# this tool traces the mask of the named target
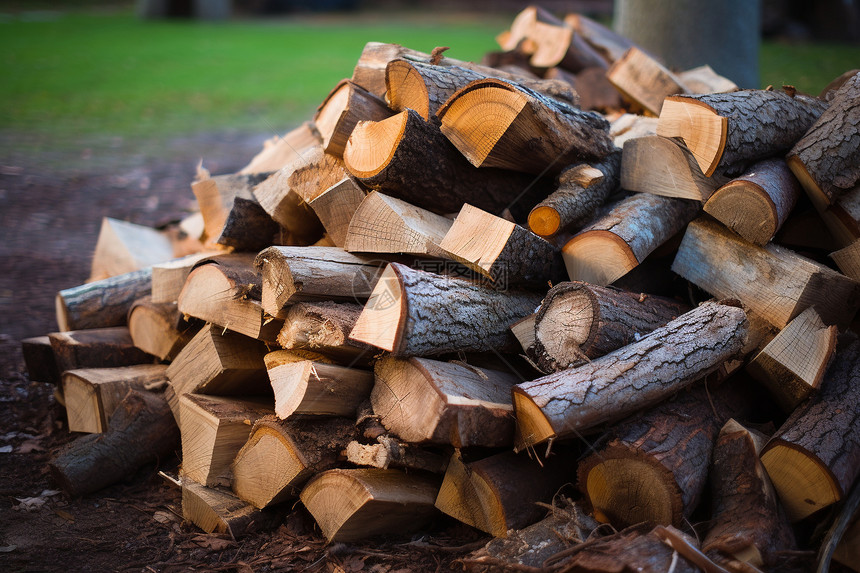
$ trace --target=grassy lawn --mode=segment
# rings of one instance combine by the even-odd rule
[[[74,12],[39,18],[8,17],[0,20],[0,71],[4,80],[0,92],[0,129],[48,132],[62,135],[101,133],[137,136],[178,134],[191,131],[232,128],[254,131],[280,131],[306,118],[340,78],[348,77],[366,41],[397,42],[426,52],[438,45],[451,46],[449,56],[476,61],[485,52],[497,48],[493,37],[510,23],[512,15],[476,16],[396,15],[388,17],[359,14],[225,23],[141,22],[128,11],[109,13]],[[858,48],[835,46],[787,46],[765,43],[761,56],[762,85],[790,83],[802,91],[816,93],[834,77],[860,63]]]

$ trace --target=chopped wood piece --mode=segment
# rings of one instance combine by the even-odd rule
[[[254,266],[255,255],[251,253],[233,253],[218,256],[199,262],[189,274],[185,284],[178,298],[178,309],[182,313],[259,340],[275,341],[282,323],[265,318],[261,301],[262,293],[262,279]]]
[[[107,431],[111,418],[130,389],[141,391],[159,389],[167,383],[166,366],[162,365],[145,364],[132,366],[109,368],[85,368],[65,371],[62,375],[63,394],[70,432],[102,433]]]
[[[276,526],[279,520],[262,512],[237,498],[229,492],[218,488],[211,488],[198,484],[192,480],[182,479],[182,506],[183,518],[208,533],[225,533],[236,539],[255,531]]]
[[[730,568],[733,561],[748,563],[755,567],[774,567],[778,552],[794,549],[794,534],[786,519],[771,483],[759,458],[759,454],[766,440],[764,436],[745,428],[731,418],[722,428],[714,446],[713,465],[710,471],[713,506],[711,525],[702,544],[702,551],[718,563]]]
[[[582,70],[575,75],[573,84],[579,96],[580,106],[584,110],[598,111],[606,113],[616,112],[624,107],[622,96],[612,83],[608,79],[606,74],[607,70],[601,67],[589,67]],[[616,141],[614,145],[619,146],[623,144]]]
[[[205,325],[183,349],[168,367],[167,373],[176,401],[171,403],[171,408],[179,421],[180,417],[179,398],[184,393],[201,393],[219,395],[262,395],[271,390],[266,374],[264,356],[266,351],[264,343],[245,336],[210,325]]]
[[[306,485],[301,494],[301,500],[317,522],[324,536],[331,542],[350,542],[386,533],[404,533],[416,530],[438,512],[433,505],[439,488],[438,477],[414,473],[408,474],[392,469],[361,468],[348,470],[340,469],[329,470],[317,476]]]
[[[443,276],[410,268],[398,263],[390,263],[382,273],[350,336],[352,340],[368,344],[388,351],[397,356],[435,355],[450,352],[478,352],[505,347],[508,341],[508,329],[511,324],[533,312],[540,300],[540,295],[524,291],[497,291],[468,280]]]
[[[209,177],[194,182],[191,186],[204,220],[204,232],[201,240],[205,243],[214,243],[221,235],[236,198],[249,196],[252,188],[271,174],[262,174],[244,175],[240,174]]]
[[[224,223],[221,232],[216,241],[220,245],[230,247],[235,251],[258,251],[272,244],[279,235],[282,228],[269,215],[249,191],[240,196],[236,196]]]
[[[344,243],[344,249],[349,252],[382,253],[398,253],[422,255],[445,258],[447,254],[440,244],[452,225],[453,220],[374,190],[366,196],[355,212],[350,222]]]
[[[610,126],[610,135],[617,147],[622,148],[627,140],[647,137],[656,135],[656,131],[658,119],[629,113],[624,113],[611,121]]]
[[[548,503],[561,486],[569,480],[569,460],[556,455],[540,462],[524,454],[520,455],[508,451],[467,463],[457,451],[451,458],[435,503],[439,510],[461,521],[496,537],[505,537],[509,530],[522,528],[539,520],[545,515],[546,509],[537,504],[541,502]]]
[[[743,348],[747,332],[747,321],[743,309],[718,303],[705,303],[652,332],[640,340],[584,365],[520,384],[513,388],[513,399],[520,441],[526,446],[540,443],[552,438],[569,436],[589,429],[601,423],[617,420],[637,410],[651,405],[713,372]]]
[[[165,234],[153,228],[107,217],[103,217],[92,261],[89,282],[100,280],[110,277],[143,269],[157,263],[162,263],[174,257],[172,244]]]
[[[621,185],[624,189],[668,197],[689,199],[701,202],[707,201],[714,191],[730,180],[720,173],[715,173],[710,177],[705,177],[689,150],[670,139],[654,135],[638,138],[628,139],[624,144],[621,172]]]
[[[301,156],[306,149],[322,144],[322,138],[314,125],[310,122],[306,122],[282,136],[277,135],[264,142],[262,150],[252,159],[250,163],[239,171],[240,174],[247,174],[270,173],[285,167],[294,161],[296,156]]]
[[[308,359],[297,353],[285,350],[268,353],[265,358],[268,375],[275,396],[275,412],[279,418],[285,419],[295,414],[333,416],[354,416],[360,403],[369,396],[373,385],[373,376],[371,372]]]
[[[128,310],[135,300],[150,294],[152,271],[150,267],[59,291],[55,300],[57,321],[59,330],[64,331],[100,328],[125,325]]]
[[[201,260],[220,254],[214,251],[208,251],[189,255],[152,266],[152,285],[151,294],[153,303],[165,303],[176,302],[188,276],[192,268]]]
[[[358,466],[373,467],[382,469],[395,468],[403,468],[407,470],[422,470],[440,474],[444,473],[448,463],[448,458],[412,444],[404,443],[397,439],[388,435],[380,435],[375,444],[363,444],[354,440],[347,445],[345,453],[348,462]]]
[[[705,218],[700,218],[689,224],[671,269],[716,297],[738,299],[747,307],[778,328],[782,328],[805,309],[814,305],[825,324],[848,325],[860,305],[860,284],[822,265],[772,243],[762,247],[752,245],[716,222]]]
[[[860,184],[860,170],[857,159],[860,152],[860,109],[860,72],[843,84],[835,93],[828,108],[793,147],[787,157],[788,165],[803,185],[811,200],[820,210],[834,203],[842,195],[851,190],[857,189]]]
[[[782,159],[768,159],[755,164],[746,173],[717,189],[703,207],[704,211],[750,242],[762,246],[772,239],[787,218],[801,193],[801,186]]]
[[[564,22],[569,26],[606,59],[610,64],[623,56],[634,44],[628,39],[596,21],[581,14],[570,13],[565,16]]]
[[[737,85],[729,79],[718,74],[708,65],[703,65],[691,69],[680,72],[677,75],[682,85],[684,85],[691,94],[702,94],[732,92],[739,89]]]
[[[825,374],[820,391],[799,406],[765,446],[761,459],[791,520],[797,521],[842,499],[860,472],[860,424],[856,423],[857,413],[856,405],[860,399],[860,342],[853,334],[840,339],[834,360]]]
[[[369,297],[378,277],[380,267],[387,262],[378,257],[363,256],[348,253],[337,247],[269,247],[258,254],[254,263],[262,278],[262,308],[269,316],[280,316],[286,305],[294,302],[327,300],[360,302]]]
[[[273,413],[271,399],[248,400],[187,393],[179,397],[182,446],[182,475],[206,486],[229,486],[231,482],[230,465],[238,452],[245,444],[251,431],[251,425],[258,419]]]
[[[819,388],[823,375],[836,348],[837,326],[825,326],[814,307],[809,307],[795,318],[751,360],[747,367],[748,372],[767,387],[781,408],[786,412],[791,412],[804,400]]]
[[[29,380],[57,385],[61,383],[60,372],[54,353],[49,336],[45,335],[21,340],[22,353]]]
[[[466,202],[496,213],[508,208],[523,196],[522,203],[527,203],[540,191],[540,184],[534,185],[534,177],[502,169],[480,169],[470,164],[446,138],[438,126],[423,119],[415,110],[407,109],[383,121],[358,123],[344,151],[344,161],[349,172],[366,186],[406,201],[416,206],[441,214],[458,211]]]
[[[658,125],[658,136],[682,138],[706,176],[711,176],[718,167],[742,170],[745,163],[753,162],[789,150],[814,123],[826,108],[826,104],[814,98],[777,91],[755,90],[743,90],[724,94],[688,95],[669,96],[664,102]]]
[[[339,460],[340,453],[355,436],[356,431],[352,421],[342,418],[280,421],[272,417],[257,419],[246,443],[238,453],[232,466],[234,492],[242,499],[260,508],[297,497],[304,483],[315,474],[334,468]]]
[[[366,90],[350,80],[341,80],[328,95],[318,109],[314,119],[315,125],[322,136],[322,144],[325,152],[338,157],[342,157],[347,142],[354,128],[359,121],[379,121],[391,116],[393,112],[389,109],[384,100]]]
[[[52,479],[69,495],[74,497],[88,494],[124,479],[145,464],[169,457],[179,445],[179,431],[164,396],[150,392],[141,392],[130,390],[114,412],[106,434],[90,434],[77,439],[55,457],[49,464]]]
[[[523,351],[527,357],[531,357],[533,352],[535,341],[535,324],[537,312],[521,319],[510,326],[511,331],[521,345]]]
[[[129,311],[128,328],[132,342],[137,348],[162,360],[172,360],[178,353],[190,340],[199,328],[183,319],[176,302],[153,303],[150,297],[145,297],[135,302]]]
[[[142,364],[151,364],[155,361],[153,356],[135,347],[127,327],[98,328],[58,333],[52,333],[48,335],[59,372],[83,368],[105,368],[127,366]]]
[[[616,151],[602,161],[592,165],[584,164],[575,165],[565,169],[559,176],[557,189],[532,209],[528,216],[528,224],[533,233],[545,237],[550,237],[561,231],[568,230],[576,231],[590,221],[609,196],[618,189],[622,152]]]
[[[326,234],[336,247],[344,247],[350,222],[354,214],[366,196],[366,191],[351,177],[345,177],[308,202],[326,230]]]
[[[860,238],[860,187],[847,192],[828,208],[820,212],[821,217],[825,222],[833,237],[837,240],[838,246],[842,247],[847,246]]]
[[[440,244],[442,250],[474,271],[489,278],[499,289],[512,285],[525,285],[542,286],[564,277],[563,264],[558,247],[515,223],[489,213],[466,203],[462,208]]]
[[[830,257],[834,260],[841,271],[847,276],[857,281],[860,281],[860,238],[848,246],[841,249],[830,254]]]
[[[599,357],[639,339],[646,334],[676,318],[690,309],[686,306],[670,299],[612,288],[606,288],[581,282],[563,282],[554,286],[544,298],[535,319],[533,332],[534,342],[533,354],[537,364],[545,374],[570,368]]]
[[[643,193],[635,193],[612,206],[606,214],[596,220],[566,243],[562,249],[562,255],[571,281],[582,281],[601,286],[610,284],[623,276],[637,266],[653,251],[680,231],[697,214],[699,207],[695,202]]]
[[[400,359],[389,356],[378,360],[375,367],[375,382],[371,396],[373,410],[386,428],[407,442],[420,443],[449,444],[459,448],[472,446],[503,447],[513,444],[514,424],[510,395],[511,387],[519,380],[514,374],[484,369],[460,363],[448,363],[422,358]]]
[[[654,116],[659,116],[664,98],[672,95],[689,93],[689,91],[679,78],[656,60],[638,48],[630,47],[622,57],[615,61],[606,73],[608,80],[630,101],[637,107],[642,109]]]
[[[357,304],[328,302],[317,303],[297,303],[290,306],[285,319],[284,326],[278,336],[278,343],[283,348],[289,350],[307,349],[325,356],[337,362],[349,365],[365,365],[370,358],[371,347],[350,340],[349,335],[363,308]]]
[[[576,162],[600,160],[613,151],[614,147],[608,135],[608,123],[598,113],[586,112],[523,87],[493,79],[473,81],[456,92],[437,113],[442,122],[442,132],[472,164],[478,167],[498,167],[538,174],[556,173],[565,167]]]
[[[723,387],[714,396],[702,383],[694,388],[680,392],[673,398],[617,424],[609,430],[608,442],[578,464],[578,484],[593,508],[598,521],[608,522],[618,529],[641,522],[680,526],[696,508],[707,484],[713,444],[726,418],[737,413],[735,402],[743,401]]]

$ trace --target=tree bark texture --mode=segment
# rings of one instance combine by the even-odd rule
[[[232,248],[236,251],[251,251],[256,252],[274,243],[281,226],[262,208],[257,200],[252,196],[248,198],[237,196],[224,223],[220,234],[217,238],[217,243]]]
[[[59,330],[65,331],[109,327],[125,325],[128,311],[134,301],[151,293],[152,268],[148,267],[141,270],[112,277],[60,291],[56,297],[56,311]]]

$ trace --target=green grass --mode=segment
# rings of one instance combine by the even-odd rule
[[[139,21],[129,12],[100,13],[91,11],[62,13],[51,19],[8,17],[0,20],[0,129],[70,135],[78,134],[167,135],[215,129],[241,129],[251,131],[279,131],[307,118],[339,79],[348,77],[366,41],[397,42],[426,52],[438,45],[451,46],[450,56],[475,61],[485,52],[497,48],[493,37],[510,23],[511,15],[459,17],[428,15],[377,16],[364,14],[221,23]],[[765,43],[761,55],[762,85],[791,83],[800,90],[817,94],[831,79],[860,62],[857,48],[825,45],[793,46]]]

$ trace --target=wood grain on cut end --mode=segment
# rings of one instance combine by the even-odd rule
[[[388,265],[380,276],[367,302],[350,334],[350,339],[359,342],[371,345],[389,351],[393,351],[399,346],[403,325],[406,318],[406,301],[400,278],[393,266]]]
[[[724,152],[728,131],[728,118],[719,116],[713,108],[706,104],[692,99],[681,97],[667,97],[663,103],[657,128],[657,134],[664,137],[681,137],[706,176],[712,176]]]
[[[595,230],[575,236],[562,248],[562,255],[570,280],[581,281],[601,286],[605,286],[615,281],[637,266],[639,262],[629,245],[620,237],[609,231]]]
[[[405,129],[408,117],[408,111],[403,111],[387,119],[379,121],[361,121],[355,127],[345,148],[343,156],[347,169],[358,178],[369,177],[377,174],[385,168],[391,160],[398,146]]]
[[[386,68],[386,83],[388,87],[387,96],[391,108],[398,111],[408,108],[415,110],[426,120],[428,120],[430,110],[428,90],[420,74],[415,71],[413,66],[407,60],[392,60]]]
[[[666,479],[667,471],[658,465],[635,459],[607,459],[591,468],[587,473],[585,488],[595,512],[595,517],[600,521],[629,525],[645,521],[661,524],[670,524],[679,521],[681,513],[681,499],[667,485],[673,481]]]
[[[297,496],[299,486],[308,475],[308,462],[297,448],[287,438],[283,433],[270,426],[262,425],[254,429],[246,443],[237,454],[231,468],[233,475],[232,487],[237,496],[258,508],[262,508]]]
[[[327,147],[339,121],[349,101],[351,88],[349,80],[341,80],[329,94],[320,106],[314,119],[314,123],[317,129],[323,137],[323,147]]]
[[[549,206],[537,206],[528,214],[528,223],[530,230],[536,234],[545,237],[552,236],[560,230],[561,218],[557,210]]]
[[[703,207],[704,211],[715,218],[750,242],[761,246],[768,242],[777,231],[778,215],[774,202],[760,186],[752,182],[741,180],[735,180],[718,189],[711,197]]]
[[[519,451],[529,446],[547,441],[557,435],[548,417],[527,393],[515,387],[512,391],[512,398],[517,424],[517,441],[515,450]]]
[[[767,449],[761,456],[762,462],[781,499],[789,518],[793,522],[799,521],[815,512],[840,500],[843,494],[832,473],[811,454],[791,444],[777,441],[768,445]]]

